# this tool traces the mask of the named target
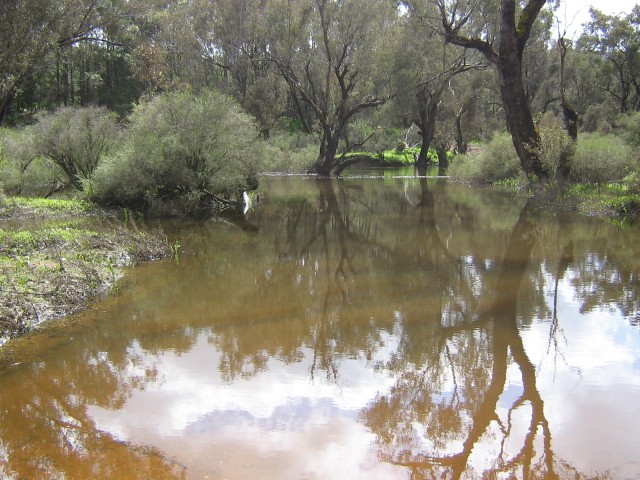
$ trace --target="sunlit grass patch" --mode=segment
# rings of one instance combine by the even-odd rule
[[[122,275],[122,267],[145,260],[171,256],[171,250],[163,234],[158,232],[131,231],[118,224],[104,231],[96,231],[70,225],[45,227],[28,230],[19,229],[15,230],[0,229],[0,345],[5,338],[30,330],[44,320],[67,315],[83,307],[89,299],[109,290]]]
[[[597,214],[609,214],[614,213],[621,216],[640,216],[640,193],[623,183],[613,182],[602,184],[580,184],[572,186],[569,190],[568,194],[578,198],[578,205],[580,210],[590,213]]]
[[[12,203],[20,207],[31,210],[40,214],[45,214],[49,212],[62,213],[74,215],[84,214],[96,210],[95,205],[84,200],[70,199],[37,198],[21,197],[12,197],[7,200],[8,205]]]

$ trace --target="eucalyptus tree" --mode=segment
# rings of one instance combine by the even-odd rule
[[[378,64],[379,53],[399,14],[394,2],[386,0],[343,0],[339,1],[327,0],[272,0],[268,17],[269,33],[269,55],[278,72],[286,82],[292,102],[296,107],[300,120],[308,131],[316,131],[321,139],[318,157],[311,169],[320,175],[329,175],[346,164],[346,151],[340,151],[340,143],[350,122],[361,112],[378,107],[388,100],[390,93],[374,81],[384,67]],[[303,113],[303,107],[313,112],[313,125]]]
[[[426,167],[429,161],[428,152],[433,143],[437,124],[442,122],[443,118],[439,113],[443,102],[450,103],[455,100],[456,95],[447,95],[453,88],[453,79],[460,74],[470,70],[483,68],[484,64],[471,51],[460,51],[447,45],[435,31],[426,29],[423,22],[424,12],[411,7],[401,18],[402,22],[394,39],[395,43],[390,51],[393,56],[394,84],[401,116],[417,127],[420,138],[420,150],[416,160],[416,166],[421,169]],[[449,134],[446,139],[439,135],[441,144],[446,146],[455,141],[455,137]],[[448,118],[448,128],[437,130],[453,132],[454,118]],[[460,115],[464,114],[464,108],[460,107]],[[416,35],[415,31],[421,31],[422,35]]]
[[[2,21],[0,25],[0,124],[4,120],[17,93],[38,66],[38,61],[50,49],[55,48],[56,37],[55,33],[57,25],[66,12],[53,2],[43,2],[36,0],[7,0],[0,3],[0,17]]]
[[[116,48],[120,54],[127,47],[119,39],[131,24],[131,19],[150,7],[142,0],[79,0],[75,1],[53,0],[44,2],[40,0],[7,0],[0,3],[0,93],[0,123],[4,121],[15,99],[32,95],[28,105],[49,106],[45,102],[54,96],[53,103],[69,103],[71,96],[64,90],[72,84],[86,94],[88,85],[109,84],[115,72],[107,70],[102,77],[92,76],[91,65],[96,62],[87,55],[85,49],[74,48],[80,44],[108,57]],[[76,55],[80,57],[77,61],[78,75],[74,78],[70,58]],[[130,73],[121,68],[123,74]],[[81,100],[90,96],[85,94]]]
[[[536,21],[547,0],[530,0],[526,2],[519,2],[507,0],[484,2],[476,0],[433,0],[437,10],[437,15],[430,15],[427,19],[448,43],[479,51],[497,70],[501,97],[507,126],[509,130],[522,167],[529,179],[533,181],[546,181],[549,177],[549,173],[540,158],[540,137],[534,122],[523,78],[524,68],[524,52],[533,30]],[[406,1],[411,8],[421,7],[423,2],[419,0]]]
[[[599,81],[601,88],[605,90],[617,104],[621,113],[640,110],[640,6],[636,5],[631,12],[623,16],[607,15],[595,9],[591,10],[591,21],[587,23],[584,33],[579,39],[578,48],[586,51],[595,52],[601,61],[600,70],[602,77]]]
[[[206,63],[209,71],[219,73],[213,75],[215,86],[234,96],[245,110],[257,118],[260,124],[263,136],[267,136],[286,110],[286,99],[288,91],[281,78],[277,75],[273,66],[268,57],[269,47],[265,21],[267,3],[260,0],[245,0],[234,2],[222,0],[195,0],[193,4],[193,15],[196,37],[202,48],[202,57]]]

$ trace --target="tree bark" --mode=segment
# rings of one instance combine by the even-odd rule
[[[525,172],[530,179],[536,176],[539,181],[548,180],[549,176],[548,170],[541,162],[539,155],[541,141],[539,133],[534,123],[524,86],[522,75],[522,62],[524,47],[529,36],[531,27],[535,18],[531,19],[526,17],[533,14],[533,9],[537,6],[536,16],[540,9],[544,4],[545,0],[530,1],[521,15],[518,26],[515,21],[516,2],[512,0],[501,0],[501,22],[498,65],[499,84],[507,125],[510,131],[515,149]]]
[[[522,167],[530,181],[546,181],[549,177],[548,169],[543,165],[539,156],[540,137],[533,120],[524,87],[522,76],[522,61],[524,49],[530,35],[533,24],[547,0],[529,0],[521,12],[518,22],[516,24],[516,0],[501,0],[500,15],[500,39],[497,53],[490,43],[480,38],[466,37],[459,32],[469,20],[471,13],[460,18],[453,15],[448,15],[448,5],[442,0],[437,0],[436,4],[440,12],[446,42],[467,48],[472,48],[482,53],[489,62],[496,66],[498,72],[500,93],[505,113],[505,120]]]
[[[426,169],[429,163],[428,152],[434,137],[437,111],[442,91],[441,85],[430,92],[427,86],[423,86],[421,90],[417,93],[419,118],[415,123],[420,128],[421,142],[421,148],[416,163],[417,169]]]

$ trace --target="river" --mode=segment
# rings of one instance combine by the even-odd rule
[[[6,344],[12,362],[0,367],[0,477],[11,479],[403,479],[456,478],[640,478],[640,304],[640,229],[537,205],[510,192],[461,185],[437,178],[413,178],[388,172],[384,175],[353,175],[338,181],[301,177],[263,177],[258,201],[246,215],[204,220],[177,220],[161,222],[171,241],[180,245],[178,258],[153,262],[128,270],[117,291],[64,323]]]

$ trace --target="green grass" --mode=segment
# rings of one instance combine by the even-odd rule
[[[382,165],[396,166],[399,165],[414,165],[416,156],[419,154],[420,148],[418,147],[414,147],[410,148],[406,148],[400,152],[396,148],[385,150],[381,153],[367,152],[351,152],[346,155],[346,158],[358,156],[369,158],[372,162],[376,162]],[[434,149],[430,149],[428,155],[430,162],[437,165],[438,163],[438,157],[436,152]]]
[[[64,212],[73,215],[81,214],[89,212],[95,209],[95,206],[89,202],[83,200],[67,199],[34,198],[20,197],[12,197],[6,201],[8,202],[12,202],[16,205],[42,213],[53,212]]]
[[[571,187],[567,193],[578,200],[579,208],[584,211],[603,214],[614,213],[624,217],[633,216],[640,216],[640,193],[631,189],[626,185],[621,183],[608,183],[604,184],[578,184]]]

